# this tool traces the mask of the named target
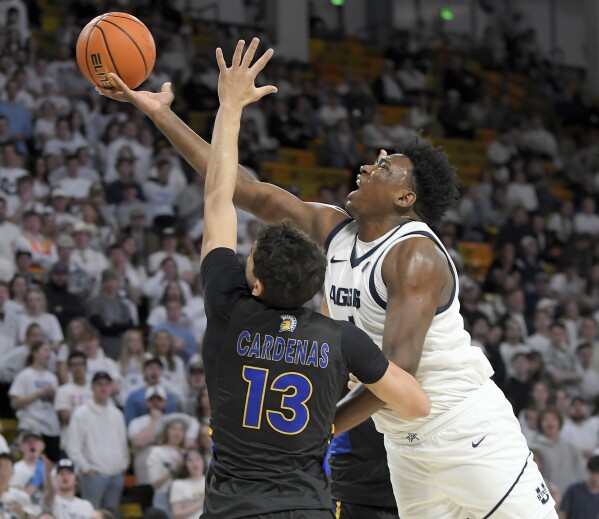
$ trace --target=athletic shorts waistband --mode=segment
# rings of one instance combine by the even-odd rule
[[[498,386],[489,378],[482,386],[474,391],[462,401],[441,415],[413,431],[398,431],[391,434],[385,432],[385,443],[388,448],[393,448],[393,444],[400,445],[416,445],[436,434],[439,430],[451,423],[455,419],[474,406],[493,391]]]

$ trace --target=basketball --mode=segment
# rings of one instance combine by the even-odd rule
[[[113,72],[117,74],[129,88],[136,88],[148,77],[154,66],[156,57],[155,42],[148,28],[137,18],[127,13],[119,12],[111,12],[99,16],[90,21],[84,28],[80,34],[76,46],[76,57],[79,68],[84,76],[93,84],[105,88],[113,88],[113,83],[108,73]]]

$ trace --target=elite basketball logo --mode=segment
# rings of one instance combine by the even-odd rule
[[[279,332],[293,332],[297,325],[297,320],[295,316],[289,315],[281,315],[282,322],[279,329]]]
[[[94,69],[95,74],[99,77],[100,82],[104,88],[110,89],[114,88],[112,81],[109,75],[102,62],[101,56],[98,52],[91,55],[92,64]]]

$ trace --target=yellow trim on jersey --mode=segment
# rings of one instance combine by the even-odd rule
[[[246,395],[246,400],[244,410],[243,420],[242,425],[244,428],[259,429],[261,428],[261,423],[263,411],[264,398],[266,389],[266,384],[268,377],[269,373],[269,369],[263,368],[244,365],[242,369],[242,379],[248,383],[248,387]],[[253,380],[246,378],[245,374],[246,368],[251,370],[262,371],[266,372],[266,373],[262,387],[262,392],[260,402],[259,413],[258,418],[258,422],[257,426],[250,425],[246,425],[246,418],[248,406]]]
[[[341,501],[337,501],[336,504],[335,515],[335,519],[340,519],[341,515]]]

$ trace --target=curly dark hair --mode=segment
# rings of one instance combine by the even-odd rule
[[[445,213],[457,203],[460,191],[459,180],[455,167],[450,164],[448,157],[442,148],[433,146],[429,141],[421,138],[401,140],[395,151],[408,157],[413,166],[412,171],[413,184],[412,188],[416,194],[417,200],[414,206],[415,212],[427,223],[431,225],[437,225]]]
[[[323,250],[308,236],[297,229],[288,221],[264,226],[258,234],[253,254],[254,274],[264,285],[263,301],[269,305],[281,308],[298,308],[313,297],[323,285],[326,266],[326,260]]]

